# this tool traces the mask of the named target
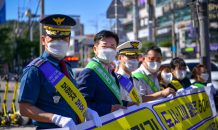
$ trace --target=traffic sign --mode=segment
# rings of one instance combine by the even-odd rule
[[[127,12],[125,8],[120,1],[121,0],[117,0],[117,9],[118,15],[117,13],[118,18],[126,18],[127,16]],[[109,7],[107,11],[107,18],[115,18],[115,0],[113,0]]]

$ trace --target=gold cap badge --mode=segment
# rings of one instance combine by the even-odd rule
[[[65,17],[61,19],[59,16],[57,19],[53,18],[53,19],[56,23],[57,25],[61,25],[61,24],[65,19]]]
[[[139,42],[131,42],[130,44],[134,47],[132,48],[137,48],[137,47],[139,44]]]

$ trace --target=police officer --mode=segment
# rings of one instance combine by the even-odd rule
[[[112,32],[104,30],[103,30],[96,34],[96,35],[94,39],[94,45],[93,49],[96,56],[91,62],[89,62],[85,69],[80,73],[78,79],[77,77],[77,82],[80,87],[79,89],[85,98],[89,107],[94,110],[97,111],[100,116],[102,116],[117,110],[122,109],[128,109],[125,107],[131,106],[136,104],[138,103],[125,101],[121,99],[119,82],[116,76],[110,63],[113,62],[117,53],[116,48],[119,42],[119,39],[117,35]]]
[[[118,69],[117,76],[119,81],[121,88],[120,86],[121,95],[123,100],[132,101],[136,101],[134,102],[141,103],[142,101],[142,99],[140,95],[139,80],[132,76],[132,72],[136,70],[138,67],[139,59],[139,55],[141,55],[140,51],[138,50],[142,47],[142,43],[140,41],[134,40],[132,41],[128,41],[122,44],[117,47],[117,52],[119,52],[119,54],[118,58],[120,62],[119,71]]]
[[[21,79],[20,93],[19,98],[19,102],[20,112],[22,116],[28,117],[34,120],[33,123],[39,129],[43,129],[64,127],[68,127],[72,130],[76,130],[76,124],[78,124],[85,121],[85,116],[81,115],[82,114],[87,115],[87,119],[93,119],[96,126],[101,126],[100,118],[96,112],[88,108],[87,109],[87,113],[85,112],[86,108],[86,104],[85,100],[79,91],[78,91],[76,82],[73,78],[73,74],[71,69],[71,65],[64,60],[64,56],[68,49],[70,42],[71,30],[71,26],[77,25],[74,19],[68,16],[59,14],[61,15],[51,15],[44,18],[40,20],[40,23],[44,24],[44,34],[45,35],[41,36],[42,43],[45,47],[45,51],[41,56],[30,63],[23,71]]]
[[[166,97],[171,94],[174,94],[175,96],[175,90],[171,88],[167,88],[161,91],[160,90],[159,81],[158,83],[157,75],[156,71],[160,68],[161,62],[161,58],[162,54],[160,48],[155,46],[151,46],[145,49],[144,55],[142,58],[143,61],[141,65],[137,70],[133,72],[133,76],[134,76],[139,79],[140,89],[140,94],[141,92],[143,102],[145,102],[155,100],[162,97]]]

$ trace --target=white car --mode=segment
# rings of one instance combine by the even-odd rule
[[[186,71],[187,71],[186,77],[190,79],[191,83],[192,83],[196,80],[192,79],[191,78],[193,68],[199,64],[200,62],[200,60],[198,59],[184,59],[184,60],[187,65]],[[211,62],[211,79],[213,84],[217,91],[218,91],[218,68],[214,62],[212,60]],[[160,64],[164,65],[168,64],[169,65],[171,61],[171,59],[168,59],[164,61]]]

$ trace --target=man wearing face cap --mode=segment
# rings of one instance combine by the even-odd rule
[[[131,106],[136,104],[138,103],[125,101],[121,98],[119,82],[116,76],[110,63],[113,62],[117,53],[115,50],[119,42],[119,39],[117,35],[112,32],[105,30],[103,30],[96,34],[96,35],[94,39],[94,47],[93,47],[95,55],[96,55],[91,62],[89,62],[85,69],[80,73],[77,79],[77,82],[80,87],[79,89],[85,98],[89,107],[94,110],[97,111],[100,116],[102,116],[120,109],[128,109],[125,107]]]
[[[68,49],[70,41],[71,31],[71,26],[77,25],[74,19],[70,17],[65,15],[58,14],[56,15],[50,15],[40,20],[40,23],[44,24],[44,35],[40,37],[45,48],[44,54],[39,57],[35,59],[28,65],[24,68],[23,73],[21,78],[21,82],[19,98],[19,102],[20,112],[22,116],[28,117],[34,120],[33,123],[39,129],[44,129],[64,127],[68,127],[72,130],[76,130],[76,124],[78,124],[85,121],[85,119],[93,119],[96,126],[101,126],[101,122],[100,118],[96,112],[87,107],[87,103],[77,88],[78,86],[73,78],[73,73],[71,69],[71,65],[64,60],[64,56]]]
[[[122,44],[117,47],[117,52],[119,52],[119,54],[118,58],[120,62],[119,69],[117,73],[117,76],[119,80],[120,86],[121,95],[123,100],[133,101],[138,103],[142,103],[142,99],[140,93],[139,82],[136,78],[132,76],[132,72],[136,70],[138,67],[139,59],[139,55],[141,55],[140,51],[138,50],[142,47],[142,43],[140,41],[134,40],[132,41],[128,41]]]
[[[155,46],[151,46],[145,49],[144,55],[142,58],[143,61],[141,65],[137,70],[133,72],[133,76],[135,76],[138,80],[139,78],[140,90],[140,94],[141,92],[143,102],[145,102],[155,100],[162,97],[166,97],[171,94],[174,94],[175,96],[175,90],[171,88],[167,88],[161,91],[160,90],[159,81],[158,83],[157,75],[156,71],[160,68],[161,62],[161,58],[162,54],[160,48],[159,48]]]

